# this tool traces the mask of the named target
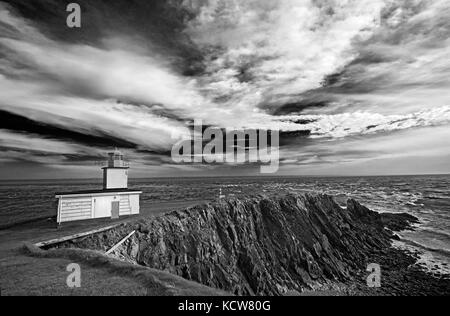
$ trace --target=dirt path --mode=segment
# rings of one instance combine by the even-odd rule
[[[175,201],[171,202],[154,204],[151,209],[145,209],[141,210],[141,214],[137,216],[125,217],[117,220],[105,219],[100,219],[71,223],[64,223],[58,230],[54,222],[44,220],[25,224],[2,230],[0,230],[0,259],[4,257],[7,252],[20,247],[25,243],[34,243],[84,232],[133,220],[145,217],[157,217],[169,212],[201,204],[206,202],[202,200],[196,200],[194,201]]]

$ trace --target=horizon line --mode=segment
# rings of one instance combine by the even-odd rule
[[[199,179],[203,178],[208,179],[217,178],[215,179],[226,178],[346,178],[369,177],[408,177],[431,176],[450,176],[450,172],[448,173],[435,173],[413,174],[391,174],[369,175],[255,175],[217,176],[211,175],[213,176],[160,176],[138,177],[128,178],[132,181],[135,180],[158,179]],[[0,179],[0,182],[17,181],[48,181],[81,180],[94,180],[101,181],[103,178],[97,177],[95,178],[42,178],[12,179]]]

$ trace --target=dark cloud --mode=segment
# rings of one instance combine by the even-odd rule
[[[96,135],[84,133],[50,125],[29,119],[23,116],[18,115],[5,111],[0,110],[0,116],[2,119],[0,122],[0,129],[4,129],[16,132],[19,132],[27,134],[34,134],[42,137],[82,144],[97,147],[109,148],[113,147],[130,148],[137,148],[136,144],[131,143],[126,140],[117,138],[98,131]]]
[[[180,70],[183,74],[188,76],[197,74],[203,70],[202,55],[200,51],[183,31],[186,23],[194,15],[179,1],[153,0],[149,1],[141,0],[79,0],[75,2],[81,5],[82,13],[82,27],[71,29],[66,26],[66,19],[68,15],[66,8],[68,4],[74,2],[70,0],[4,0],[22,16],[37,25],[44,34],[51,38],[61,42],[87,44],[103,48],[105,38],[112,37],[124,37],[141,43],[140,48],[147,48],[148,52],[153,54],[157,53],[164,57],[168,57],[172,65]]]
[[[294,103],[289,103],[281,106],[274,111],[273,115],[277,115],[277,116],[290,114],[295,113],[300,113],[304,110],[310,108],[324,108],[328,106],[330,102],[331,101],[318,99],[317,100],[311,99],[304,99]],[[303,123],[301,120],[297,122],[301,124]]]

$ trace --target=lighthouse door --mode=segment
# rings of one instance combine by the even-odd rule
[[[111,218],[113,219],[117,219],[119,218],[120,206],[120,202],[112,202],[111,213]]]

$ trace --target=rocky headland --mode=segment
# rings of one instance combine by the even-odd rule
[[[412,228],[411,224],[418,222],[416,218],[407,214],[380,214],[372,211],[353,200],[348,200],[346,208],[340,207],[331,196],[306,194],[300,195],[287,194],[280,196],[265,196],[232,198],[175,212],[156,218],[142,219],[136,222],[122,225],[112,230],[57,245],[58,248],[76,248],[89,249],[105,252],[134,230],[135,234],[114,252],[114,256],[130,263],[165,271],[189,280],[236,295],[287,295],[310,294],[321,292],[337,295],[448,295],[450,291],[450,280],[445,277],[433,277],[414,264],[417,259],[415,254],[393,248],[391,240],[400,238],[394,232]],[[372,262],[381,265],[381,288],[368,288],[366,281],[368,275],[367,268]]]

